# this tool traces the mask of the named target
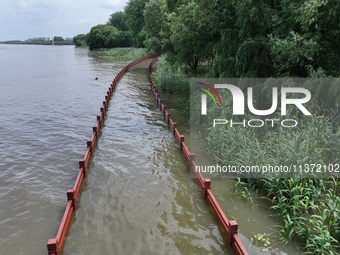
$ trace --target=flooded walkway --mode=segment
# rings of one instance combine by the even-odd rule
[[[125,75],[119,83],[112,97],[98,144],[89,167],[87,177],[84,181],[78,207],[69,230],[69,234],[65,243],[64,254],[233,254],[221,235],[218,223],[210,208],[202,196],[202,192],[194,179],[189,178],[188,166],[183,156],[174,142],[174,138],[163,120],[150,91],[147,79],[147,63],[143,63]]]

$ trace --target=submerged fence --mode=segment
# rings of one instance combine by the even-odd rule
[[[158,105],[164,116],[166,122],[167,122],[180,146],[180,149],[183,153],[187,162],[188,160],[190,170],[194,173],[203,191],[204,196],[207,200],[213,209],[227,236],[228,243],[233,249],[237,255],[248,255],[248,253],[244,247],[238,236],[238,223],[235,221],[229,221],[228,219],[219,205],[210,188],[211,186],[211,179],[205,179],[200,172],[196,171],[195,154],[190,152],[185,144],[185,137],[179,133],[177,127],[177,123],[172,121],[171,114],[167,110],[163,102],[154,86],[151,75],[152,68],[154,64],[158,61],[158,57],[155,57],[153,61],[150,64],[148,70],[148,77],[152,92]]]
[[[100,107],[100,115],[97,116],[96,126],[93,127],[93,133],[91,139],[87,141],[87,149],[83,159],[79,160],[79,172],[74,185],[72,189],[67,190],[67,205],[57,233],[56,237],[48,240],[47,245],[48,255],[60,255],[62,250],[67,231],[69,227],[72,214],[76,209],[77,201],[80,192],[82,181],[86,176],[86,172],[90,158],[92,154],[99,136],[99,132],[103,124],[105,114],[108,108],[108,104],[114,91],[116,86],[124,74],[132,67],[146,60],[154,58],[152,62],[150,63],[148,71],[148,77],[153,94],[167,122],[178,142],[181,150],[184,154],[185,158],[190,164],[190,169],[195,174],[200,185],[203,191],[204,196],[212,207],[227,236],[229,245],[231,246],[238,255],[248,255],[248,254],[238,236],[238,225],[236,221],[229,221],[218,203],[211,190],[211,183],[210,179],[205,179],[200,172],[196,172],[195,154],[190,152],[184,142],[185,138],[179,132],[177,128],[177,123],[172,120],[171,115],[167,110],[155,88],[151,76],[152,66],[157,62],[159,55],[156,54],[147,56],[130,63],[121,70],[114,79],[108,90],[102,107]]]
[[[103,105],[100,109],[100,115],[97,116],[97,121],[96,126],[93,127],[93,133],[91,139],[87,141],[87,149],[83,159],[79,160],[79,172],[74,185],[72,189],[67,190],[67,198],[68,202],[61,222],[56,237],[48,240],[47,246],[48,254],[51,255],[60,255],[62,250],[66,234],[69,226],[73,211],[77,210],[76,209],[77,200],[80,190],[83,179],[86,177],[86,170],[91,156],[95,147],[95,144],[98,139],[100,129],[101,129],[108,106],[109,101],[117,84],[124,74],[132,67],[146,60],[157,57],[159,55],[151,55],[139,59],[131,63],[126,66],[117,74],[109,88],[105,97],[105,101],[103,101]]]

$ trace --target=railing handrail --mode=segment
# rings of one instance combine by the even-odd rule
[[[93,132],[91,140],[87,140],[87,148],[83,159],[79,160],[79,171],[73,188],[67,191],[67,198],[68,200],[66,208],[56,236],[56,238],[49,239],[47,243],[47,249],[49,255],[60,255],[64,242],[67,231],[69,227],[70,221],[72,214],[76,209],[76,203],[79,196],[81,185],[83,180],[86,176],[86,171],[90,158],[93,153],[95,143],[98,139],[98,133],[101,128],[108,108],[108,104],[112,96],[114,90],[116,86],[124,74],[132,67],[148,59],[155,58],[160,54],[155,54],[153,55],[149,55],[136,60],[130,63],[123,68],[119,72],[114,79],[107,92],[105,96],[105,100],[100,108],[100,115],[97,116],[96,126],[93,127]]]
[[[181,150],[183,152],[185,159],[189,162],[191,171],[195,174],[204,194],[204,196],[212,207],[226,234],[228,238],[229,245],[233,248],[237,255],[248,255],[248,253],[244,247],[237,234],[238,230],[238,225],[236,221],[229,221],[217,201],[212,192],[210,188],[211,183],[210,179],[205,179],[200,172],[196,172],[196,165],[195,158],[194,154],[190,152],[185,144],[184,140],[184,136],[180,134],[177,128],[177,123],[173,122],[171,115],[167,111],[160,96],[154,86],[151,75],[153,65],[157,62],[158,58],[157,56],[150,64],[148,70],[148,77],[151,89],[157,103],[162,112],[165,117],[165,121],[169,124],[169,126],[173,131],[174,136],[178,142]]]
[[[248,254],[237,234],[238,226],[236,221],[229,221],[222,210],[212,192],[210,188],[211,183],[209,179],[204,179],[201,173],[196,171],[196,164],[194,154],[190,152],[184,142],[184,136],[180,134],[177,128],[177,123],[172,120],[171,116],[155,88],[151,76],[152,67],[157,61],[160,54],[154,54],[136,60],[130,63],[126,66],[117,74],[109,88],[105,97],[105,101],[103,101],[103,105],[100,109],[100,115],[97,116],[96,126],[93,127],[93,132],[91,140],[87,140],[87,148],[83,159],[79,160],[79,171],[74,185],[72,189],[67,191],[67,196],[68,202],[55,239],[49,239],[47,243],[48,255],[60,255],[73,212],[76,210],[76,203],[79,196],[81,185],[83,180],[86,176],[86,172],[90,158],[93,153],[94,146],[98,138],[98,133],[102,126],[108,106],[109,100],[111,99],[114,89],[124,74],[132,67],[148,59],[154,58],[153,59],[148,68],[148,77],[152,91],[158,105],[163,113],[165,119],[179,143],[180,149],[184,152],[185,158],[190,164],[190,169],[196,176],[206,198],[213,208],[227,235],[230,245],[238,255],[248,255]]]

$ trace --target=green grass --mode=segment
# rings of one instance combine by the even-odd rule
[[[75,48],[87,48],[88,50],[88,46],[85,44],[80,45],[82,46],[75,46]]]
[[[176,65],[172,65],[166,60],[164,56],[159,58],[157,65],[157,69],[153,73],[153,79],[156,83],[157,88],[164,92],[171,94],[176,94],[180,95],[189,96],[190,92],[190,85],[184,73],[183,69]]]
[[[182,115],[189,118],[190,114],[190,84],[187,79],[182,68],[176,65],[172,65],[167,61],[165,55],[159,58],[157,63],[157,67],[152,76],[154,82],[157,89],[162,92],[178,95],[178,105],[182,110]]]
[[[98,52],[98,56],[108,57],[113,61],[133,61],[147,55],[147,50],[144,48],[114,48],[110,49],[100,49]]]
[[[312,81],[307,86],[313,96],[307,108],[313,113],[313,117],[301,116],[301,112],[292,110],[288,112],[285,118],[298,120],[299,124],[295,129],[265,127],[257,128],[221,126],[211,127],[212,120],[223,116],[227,119],[240,120],[233,116],[227,106],[219,107],[209,107],[207,116],[200,116],[200,93],[192,96],[193,101],[190,121],[202,130],[206,130],[206,138],[208,142],[209,150],[215,162],[220,165],[261,165],[269,164],[273,166],[288,165],[320,164],[322,165],[339,164],[340,154],[340,118],[339,83],[327,84],[314,86]],[[295,238],[304,239],[306,251],[311,254],[339,254],[340,232],[340,181],[338,177],[306,178],[304,174],[300,178],[262,178],[238,178],[235,187],[235,191],[239,190],[244,194],[251,196],[248,190],[253,189],[268,199],[268,204],[273,211],[274,217],[282,218],[281,240],[286,243]],[[257,108],[266,109],[270,107],[264,103],[271,102],[270,95],[254,96],[261,99]],[[223,102],[232,102],[231,94],[220,92]],[[246,112],[244,119],[259,118]],[[249,196],[248,201],[253,200]]]
[[[221,117],[238,121],[259,118],[247,112],[243,117],[233,116],[226,103],[221,107],[208,107],[208,113],[205,117],[200,114],[200,92],[191,95],[191,106],[188,99],[181,101],[181,108],[188,112],[191,107],[190,121],[201,133],[206,135],[209,151],[217,165],[262,165],[269,164],[273,166],[288,165],[320,164],[324,165],[340,163],[340,86],[338,81],[330,86],[330,81],[325,79],[323,84],[316,84],[312,78],[306,86],[311,91],[312,99],[308,104],[308,109],[313,113],[313,117],[305,117],[296,109],[289,109],[284,119],[295,119],[299,121],[298,127],[291,129],[278,126],[273,128],[269,125],[258,129],[238,127],[219,126],[215,128],[211,128],[213,119]],[[296,238],[304,242],[306,254],[339,254],[340,232],[340,182],[339,178],[323,176],[323,178],[296,178],[306,176],[300,175],[293,178],[237,178],[234,189],[241,192],[249,202],[253,204],[250,189],[257,191],[268,200],[268,207],[273,210],[273,217],[282,218],[281,241],[287,243]],[[186,94],[189,87],[183,70],[161,59],[158,67],[153,76],[160,91],[181,95]],[[271,93],[266,92],[271,85],[263,84],[254,91],[254,98],[262,98],[254,104],[256,109],[270,109]],[[231,93],[219,92],[223,102],[232,102]],[[267,242],[262,236],[254,236],[254,240],[260,242]],[[289,86],[291,81],[287,80],[284,86]],[[275,115],[269,118],[281,118]]]

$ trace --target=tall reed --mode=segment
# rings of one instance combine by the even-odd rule
[[[247,112],[241,117],[233,116],[230,107],[232,100],[231,94],[222,89],[219,93],[224,103],[222,107],[215,107],[208,96],[208,111],[206,117],[200,114],[200,92],[194,93],[191,97],[191,121],[192,125],[202,131],[205,130],[210,152],[215,162],[221,165],[261,165],[269,164],[275,166],[283,165],[288,166],[292,165],[319,164],[323,165],[340,164],[340,86],[338,80],[321,80],[311,79],[303,85],[311,91],[312,99],[308,104],[308,109],[313,113],[313,117],[305,116],[297,109],[289,109],[286,118],[299,120],[299,125],[294,128],[286,128],[279,125],[272,127],[268,125],[260,128],[240,127],[231,127],[227,125],[212,126],[213,120],[221,117],[238,121],[242,119],[254,119],[259,117]],[[297,237],[305,241],[305,247],[309,254],[339,254],[340,232],[340,186],[339,173],[335,177],[321,176],[301,174],[284,178],[276,178],[275,175],[268,178],[238,178],[235,184],[235,191],[242,188],[243,194],[251,195],[246,189],[255,189],[267,198],[271,209],[275,212],[274,216],[282,219],[283,226],[281,232],[283,242],[288,242]],[[261,99],[255,102],[256,109],[268,109],[271,105],[271,85],[277,81],[271,81],[254,87],[254,98]],[[284,86],[292,86],[294,79],[284,81]],[[280,118],[280,116],[273,114],[271,118]]]

